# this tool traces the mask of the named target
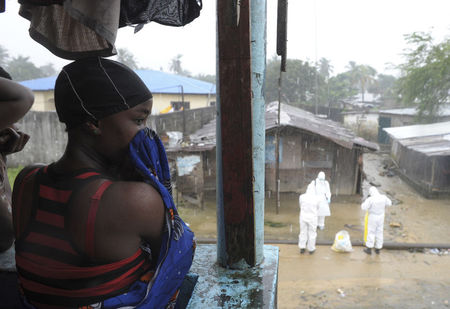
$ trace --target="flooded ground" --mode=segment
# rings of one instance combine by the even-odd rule
[[[386,212],[384,241],[408,243],[450,243],[450,199],[426,199],[409,186],[396,175],[390,177],[384,174],[393,175],[383,167],[390,164],[389,154],[364,154],[364,168],[367,178],[363,185],[365,193],[371,183],[377,185],[380,191],[385,192],[393,201],[395,205]],[[325,241],[333,241],[337,232],[344,229],[348,231],[352,240],[363,240],[364,212],[359,208],[363,198],[359,196],[351,196],[349,197],[332,197],[331,210],[331,216],[326,218],[326,229],[318,232],[318,242]],[[299,230],[298,214],[299,216],[298,194],[281,194],[281,203],[279,214],[276,214],[275,199],[267,197],[265,203],[265,241],[278,240],[297,241]],[[207,200],[204,211],[194,207],[180,207],[180,212],[185,221],[189,223],[198,238],[216,238],[216,208],[215,199]]]
[[[300,255],[296,244],[287,245],[274,242],[279,247],[278,308],[342,308],[346,309],[359,308],[376,309],[380,308],[405,309],[450,308],[450,254],[448,250],[436,251],[436,249],[419,252],[404,250],[383,250],[380,255],[366,255],[360,247],[354,247],[351,253],[337,253],[331,250],[329,246],[318,246],[315,255]],[[386,241],[408,243],[450,244],[450,199],[427,200],[411,188],[397,176],[384,168],[390,162],[388,154],[365,154],[364,159],[364,170],[368,177],[364,184],[364,193],[368,190],[370,183],[377,185],[380,191],[387,193],[394,201],[395,205],[387,211],[386,215],[384,236]],[[332,198],[331,209],[332,216],[326,219],[326,229],[318,232],[318,242],[325,241],[332,242],[337,231],[344,229],[348,231],[352,241],[363,239],[363,221],[364,213],[360,210],[361,196],[346,197]],[[275,199],[267,198],[265,202],[265,242],[272,240],[296,242],[298,238],[299,227],[298,218],[298,194],[282,194],[280,213],[275,214]],[[202,212],[196,207],[180,207],[181,215],[191,226],[198,238],[216,238],[216,206],[214,200],[209,200]]]
[[[359,247],[350,253],[336,253],[327,246],[319,246],[314,255],[299,255],[297,245],[277,245],[280,250],[279,279],[278,286],[278,307],[283,309],[294,308],[318,308],[325,309],[329,308],[362,309],[366,308],[377,309],[381,308],[408,309],[449,308],[450,296],[450,256],[411,252],[404,250],[382,250],[381,254],[368,256]]]

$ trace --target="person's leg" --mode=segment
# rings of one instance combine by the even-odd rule
[[[321,231],[322,230],[324,229],[325,221],[325,216],[318,216],[318,227]]]
[[[384,221],[384,217],[380,217],[378,221],[375,235],[375,242],[374,246],[376,250],[376,253],[379,253],[379,251],[383,246],[384,236],[383,238]]]
[[[308,251],[311,253],[315,251],[316,247],[315,248],[317,233],[317,225],[315,224],[308,223]]]
[[[376,221],[373,215],[369,215],[368,220],[367,239],[366,243],[366,247],[364,250],[365,253],[371,254],[371,250],[374,246],[375,238],[375,234],[377,226],[376,225]]]
[[[304,221],[300,219],[300,230],[299,237],[298,246],[300,249],[301,253],[303,253],[305,251],[307,239],[308,238],[307,225]]]

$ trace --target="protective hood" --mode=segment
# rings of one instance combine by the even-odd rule
[[[325,180],[325,174],[322,170],[320,173],[319,171],[317,178],[320,180]]]
[[[313,183],[310,183],[307,187],[306,194],[307,194],[310,195],[308,194],[314,195],[315,193],[315,187]]]
[[[372,186],[371,186],[369,190],[369,195],[371,196],[375,196],[379,195],[379,193],[376,187]]]

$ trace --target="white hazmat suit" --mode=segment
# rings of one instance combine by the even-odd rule
[[[378,192],[377,188],[372,186],[369,190],[369,197],[363,202],[361,206],[362,210],[368,211],[367,234],[366,248],[372,248],[381,249],[383,245],[383,233],[385,212],[385,208],[392,205],[392,201],[386,196]]]
[[[330,215],[330,209],[329,205],[331,200],[330,186],[328,182],[325,178],[325,174],[322,170],[318,175],[316,179],[312,182],[315,187],[315,193],[319,201],[318,224],[319,229],[324,229],[325,221],[325,217]]]
[[[309,184],[305,193],[299,196],[300,214],[299,219],[300,225],[300,229],[298,245],[300,249],[305,249],[307,244],[307,248],[310,253],[315,252],[315,246],[317,234],[317,218],[319,206],[319,202],[315,194],[315,190],[313,184]]]

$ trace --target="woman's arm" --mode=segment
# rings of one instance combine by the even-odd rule
[[[3,129],[12,125],[23,117],[31,107],[34,101],[34,96],[31,90],[17,83],[12,81],[5,78],[0,77],[0,129]]]

